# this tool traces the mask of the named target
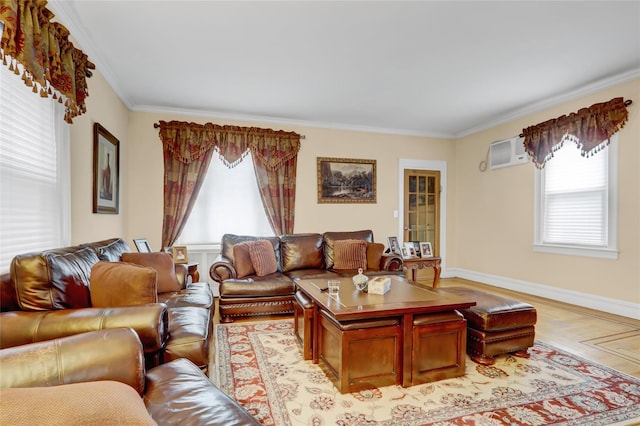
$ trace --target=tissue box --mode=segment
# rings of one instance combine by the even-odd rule
[[[381,295],[384,294],[390,290],[391,279],[387,277],[376,277],[369,280],[368,285],[368,294],[377,294]]]

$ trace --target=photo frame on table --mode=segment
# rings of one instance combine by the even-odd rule
[[[119,140],[98,123],[94,123],[93,132],[94,145],[93,150],[93,213],[119,214]]]
[[[434,256],[433,253],[431,242],[420,242],[420,249],[421,257],[425,258],[429,258]]]
[[[414,249],[416,257],[422,257],[421,255],[421,251],[420,242],[418,241],[413,241]]]
[[[376,203],[376,160],[317,157],[317,203]]]
[[[175,246],[172,248],[174,263],[179,264],[184,264],[188,263],[188,256],[187,247],[185,246]]]
[[[395,237],[388,237],[388,245],[389,251],[390,253],[394,253],[400,255],[402,255],[400,248],[399,241],[398,243],[398,238],[394,236]]]
[[[145,238],[140,238],[138,239],[133,239],[134,244],[136,248],[139,253],[148,253],[152,252],[152,251],[149,244],[147,239]]]
[[[404,249],[402,253],[404,258],[413,258],[417,257],[415,249],[415,246],[413,242],[405,242],[403,248]]]

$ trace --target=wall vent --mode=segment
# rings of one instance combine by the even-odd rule
[[[494,169],[527,163],[529,159],[524,147],[524,138],[517,136],[512,138],[492,143],[489,150],[489,165],[490,169]]]

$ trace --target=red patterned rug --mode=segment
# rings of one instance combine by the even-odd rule
[[[303,360],[292,330],[293,320],[281,320],[216,325],[216,381],[220,388],[239,402],[264,425],[339,425],[343,426],[380,425],[488,425],[631,425],[640,422],[640,380],[567,353],[538,341],[530,350],[531,359],[500,355],[493,366],[481,366],[467,359],[465,376],[407,388],[392,386],[354,393],[340,394],[317,365]]]

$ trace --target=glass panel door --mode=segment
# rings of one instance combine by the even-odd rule
[[[404,183],[404,198],[405,202],[404,209],[404,242],[412,241],[427,242],[431,242],[434,254],[439,257],[439,232],[440,188],[440,171],[416,170],[405,170]]]

